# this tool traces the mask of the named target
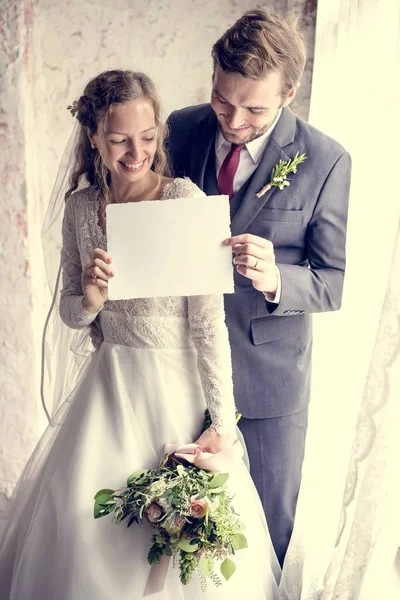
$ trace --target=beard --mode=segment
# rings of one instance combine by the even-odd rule
[[[248,135],[244,139],[240,138],[240,144],[246,144],[260,137],[269,130],[274,123],[277,117],[279,110],[277,112],[270,122],[266,124],[261,128],[256,128],[252,127]],[[238,143],[236,135],[229,132],[224,131],[223,124],[219,120],[219,126],[222,136],[230,143]]]

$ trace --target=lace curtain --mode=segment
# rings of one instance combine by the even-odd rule
[[[318,4],[315,56],[310,116],[310,123],[339,140],[353,156],[353,170],[347,248],[348,259],[343,304],[341,312],[315,316],[312,400],[302,483],[294,531],[283,572],[280,595],[281,600],[389,600],[397,595],[386,590],[400,540],[399,458],[400,338],[400,240],[399,227],[400,205],[397,176],[400,165],[398,157],[398,140],[400,132],[399,56],[400,4],[397,0],[322,0]]]

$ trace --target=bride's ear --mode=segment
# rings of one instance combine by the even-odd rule
[[[92,148],[98,147],[96,145],[95,137],[90,131],[88,127],[86,127],[85,130],[90,143]]]

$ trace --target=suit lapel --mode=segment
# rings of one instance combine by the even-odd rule
[[[200,188],[204,190],[205,176],[205,172],[210,152],[213,148],[213,145],[217,128],[217,120],[214,111],[210,108],[210,112],[199,124],[195,130],[193,135],[192,148],[190,162],[190,177]]]
[[[289,107],[282,109],[282,115],[272,133],[260,162],[249,183],[239,207],[233,216],[231,225],[232,235],[238,235],[244,233],[250,224],[255,218],[271,197],[273,193],[276,193],[276,187],[272,188],[260,198],[255,195],[269,182],[271,173],[276,164],[281,160],[285,161],[289,160],[289,156],[284,152],[283,148],[294,141],[296,122],[295,117]],[[242,190],[238,190],[237,194],[231,199],[235,203],[235,196],[240,194]]]

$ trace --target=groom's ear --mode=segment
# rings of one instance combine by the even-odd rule
[[[284,101],[283,102],[282,107],[288,106],[291,103],[295,96],[299,87],[301,86],[300,81],[298,81],[292,88],[287,95]]]

